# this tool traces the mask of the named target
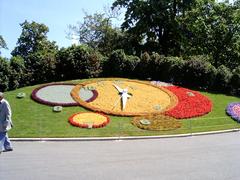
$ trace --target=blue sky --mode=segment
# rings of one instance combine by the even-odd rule
[[[49,27],[48,39],[52,41],[56,41],[59,47],[67,47],[71,45],[71,40],[66,38],[67,25],[71,24],[75,24],[79,21],[82,22],[84,15],[83,9],[89,14],[92,14],[96,12],[103,12],[103,7],[107,5],[111,6],[114,0],[0,0],[0,33],[6,41],[9,50],[1,50],[3,57],[11,57],[10,53],[16,45],[18,39],[21,33],[21,28],[19,24],[27,20],[30,22],[35,21],[39,23],[43,23]]]

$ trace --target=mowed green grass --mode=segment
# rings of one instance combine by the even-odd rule
[[[202,92],[203,94],[211,99],[213,103],[213,111],[206,115],[198,118],[194,118],[186,120],[181,120],[183,124],[180,129],[172,131],[152,131],[142,130],[136,127],[131,124],[132,117],[124,117],[110,116],[111,121],[106,127],[97,129],[84,129],[72,126],[68,121],[68,119],[72,114],[80,112],[89,111],[79,106],[75,107],[64,107],[62,112],[56,113],[52,111],[52,107],[35,102],[30,98],[32,91],[40,85],[27,87],[11,91],[5,93],[5,98],[10,102],[13,113],[14,128],[9,133],[11,137],[66,137],[102,137],[113,136],[117,137],[124,136],[146,136],[157,135],[176,134],[197,132],[219,130],[238,128],[240,127],[239,123],[238,123],[225,114],[225,109],[229,102],[240,102],[240,98],[238,97],[229,96],[222,94],[217,94]],[[17,99],[16,96],[20,92],[26,93],[26,97],[22,99]],[[71,81],[77,83],[82,81]]]

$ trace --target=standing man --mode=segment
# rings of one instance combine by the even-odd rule
[[[7,100],[4,99],[4,95],[1,91],[0,94],[0,153],[2,152],[11,151],[13,150],[12,145],[8,137],[7,131],[8,132],[12,127],[12,122],[11,117],[12,113],[11,112],[11,108]]]

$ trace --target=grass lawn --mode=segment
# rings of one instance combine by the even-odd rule
[[[222,94],[217,94],[202,92],[205,95],[211,99],[213,103],[213,111],[206,115],[198,118],[194,118],[186,120],[180,120],[184,123],[180,129],[171,131],[148,131],[139,129],[131,124],[132,118],[126,117],[110,116],[111,121],[106,127],[97,129],[84,129],[72,126],[68,121],[68,119],[72,114],[80,112],[89,111],[79,106],[77,107],[63,107],[63,111],[59,113],[52,112],[52,107],[40,104],[32,100],[30,97],[32,90],[39,86],[31,86],[7,92],[5,96],[12,106],[14,127],[9,133],[11,137],[87,137],[110,136],[135,136],[133,135],[141,136],[158,135],[173,134],[208,131],[236,128],[240,128],[239,124],[226,115],[225,109],[229,102],[240,102],[240,98],[238,97],[229,96]],[[16,96],[20,92],[26,92],[26,97],[22,99],[17,99]],[[82,81],[71,81],[77,83]]]

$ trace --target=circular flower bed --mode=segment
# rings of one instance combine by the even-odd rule
[[[170,86],[166,88],[175,94],[178,98],[178,104],[173,108],[168,111],[165,112],[166,115],[171,116],[178,119],[189,118],[200,116],[209,113],[212,109],[212,102],[205,96],[204,96],[198,92],[194,91],[184,88],[176,86]]]
[[[73,84],[54,83],[52,84],[47,84],[39,87],[33,90],[32,95],[31,94],[32,99],[40,103],[52,106],[76,106],[79,104],[73,100],[70,94],[71,90],[76,86]]]
[[[123,116],[131,116],[151,114],[160,114],[165,111],[175,106],[177,102],[177,97],[173,93],[166,89],[162,87],[157,87],[149,83],[143,81],[139,81],[126,79],[118,79],[110,78],[105,80],[99,81],[89,81],[78,85],[72,90],[71,94],[74,99],[81,105],[91,110],[98,112],[102,112],[108,114],[118,115]],[[79,90],[86,86],[89,87],[95,87],[98,93],[97,98],[93,102],[87,103],[79,96]],[[123,98],[121,97],[121,93],[118,89],[127,89],[127,95],[126,102],[123,109]]]
[[[134,117],[133,119],[132,122],[133,125],[138,127],[139,128],[146,130],[173,130],[181,127],[181,122],[171,117],[162,115],[149,115],[147,116]]]
[[[72,97],[70,93],[75,86],[75,84],[57,83],[52,83],[54,84],[49,84],[41,86],[33,90],[31,97],[36,101],[40,103],[52,106],[75,106],[79,105]],[[96,90],[82,89],[78,94],[83,101],[90,102],[94,100],[97,96],[97,94]]]
[[[84,113],[79,113],[72,115],[69,119],[69,121],[72,125],[83,128],[100,128],[106,126],[110,121],[109,117],[108,117],[105,115],[98,113],[86,112],[82,112]]]
[[[239,123],[240,121],[240,102],[234,102],[236,103],[231,103],[227,106],[226,110],[227,114],[233,118],[233,119],[238,121]]]

